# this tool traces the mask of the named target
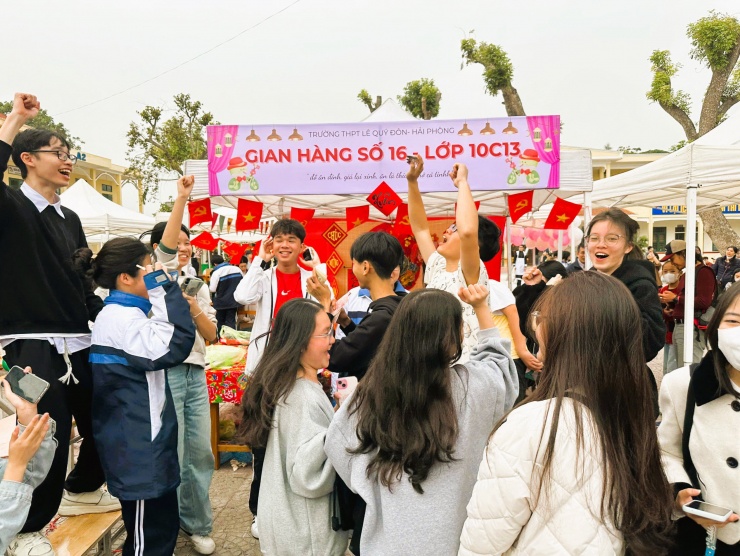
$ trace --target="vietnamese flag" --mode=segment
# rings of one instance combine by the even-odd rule
[[[369,213],[370,205],[361,205],[363,206],[351,207],[346,207],[346,215],[347,231],[368,221],[369,219]]]
[[[191,240],[191,245],[195,247],[210,251],[214,250],[218,245],[219,239],[215,238],[208,232],[203,232]]]
[[[570,225],[581,210],[582,205],[566,201],[560,198],[556,198],[554,205],[545,223],[544,229],[567,230]]]
[[[533,191],[525,191],[525,192],[514,194],[508,196],[508,203],[509,213],[512,223],[516,223],[523,215],[533,210]]]
[[[239,198],[236,219],[236,231],[255,230],[259,228],[263,207],[263,203]]]
[[[190,228],[200,223],[212,221],[213,217],[211,209],[211,202],[209,197],[198,201],[190,201],[188,204],[188,208],[190,220]]]
[[[375,207],[386,216],[388,216],[397,208],[402,204],[402,200],[390,187],[384,180],[367,198],[368,202]]]
[[[308,225],[308,222],[314,217],[315,209],[296,208],[294,207],[290,209],[290,218],[299,222],[305,229]]]

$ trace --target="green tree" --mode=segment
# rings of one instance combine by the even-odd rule
[[[377,96],[374,103],[371,96],[366,89],[362,89],[357,97],[361,102],[367,106],[371,114],[380,107],[382,103],[382,96]]]
[[[433,79],[421,78],[421,79],[408,82],[404,89],[404,94],[397,96],[399,103],[410,113],[417,118],[428,120],[435,117],[439,114],[441,97],[441,92],[436,86]]]
[[[661,108],[682,126],[687,142],[692,142],[720,124],[726,116],[728,110],[740,101],[740,23],[736,17],[712,11],[708,15],[687,26],[687,36],[692,44],[691,58],[704,64],[711,72],[710,80],[702,100],[698,126],[691,117],[691,97],[685,92],[674,88],[672,78],[679,72],[680,64],[673,63],[668,50],[655,50],[649,58],[652,64],[653,80],[646,98],[659,104]],[[740,237],[731,228],[720,207],[700,211],[705,230],[717,247],[723,252],[728,245],[740,244]],[[671,148],[679,147],[680,143]]]
[[[27,125],[36,128],[49,130],[58,133],[66,138],[72,148],[79,150],[84,143],[79,137],[73,136],[62,122],[56,122],[53,118],[45,109],[40,109],[38,115],[27,122]],[[12,100],[7,102],[0,102],[0,113],[8,114],[12,111]]]
[[[128,144],[127,160],[130,164],[130,173],[140,178],[142,182],[142,202],[146,202],[147,198],[158,191],[160,175],[165,174],[183,176],[183,164],[186,159],[207,159],[206,125],[218,125],[211,112],[205,112],[201,101],[192,101],[189,94],[178,94],[174,96],[175,114],[168,119],[164,119],[165,109],[161,107],[147,106],[137,114],[138,119],[131,123],[127,134]]]
[[[477,43],[472,37],[461,40],[461,49],[464,65],[476,63],[482,65],[484,69],[483,76],[487,92],[495,97],[501,92],[503,98],[507,116],[526,116],[520,96],[513,85],[514,67],[508,55],[500,46],[483,42]]]

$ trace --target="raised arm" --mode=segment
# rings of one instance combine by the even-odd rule
[[[178,241],[184,214],[184,210],[194,185],[194,176],[181,176],[177,182],[177,196],[174,202],[173,207],[163,234],[160,246],[165,253],[177,251]]]
[[[465,164],[455,163],[449,175],[458,191],[456,218],[457,234],[459,234],[461,246],[460,264],[466,283],[470,285],[478,282],[480,275],[480,255],[478,241],[478,215],[467,179],[468,175],[468,170]]]
[[[15,138],[27,121],[36,116],[40,109],[40,104],[34,95],[23,93],[15,93],[13,101],[13,106],[4,123],[0,129],[0,140],[11,146]]]
[[[424,164],[423,158],[416,152],[410,163],[409,170],[407,174],[408,190],[408,209],[409,221],[421,255],[426,263],[435,250],[434,243],[431,236],[425,210],[419,189],[418,179],[423,170]]]

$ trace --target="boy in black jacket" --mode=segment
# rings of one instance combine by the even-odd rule
[[[394,288],[403,260],[403,250],[398,240],[386,232],[369,232],[360,236],[352,245],[350,252],[353,271],[361,287],[369,290],[372,301],[368,308],[369,314],[357,325],[341,310],[338,321],[346,337],[334,343],[330,352],[329,370],[344,376],[355,376],[360,380],[364,377],[395,311],[406,293],[397,293]],[[363,500],[350,492],[342,485],[339,490],[343,513],[351,511],[354,524],[354,529],[349,549],[354,554],[359,556],[362,525],[366,506]],[[331,300],[329,289],[313,276],[307,282],[307,290],[329,311]]]
[[[0,340],[10,364],[32,367],[35,374],[49,382],[51,386],[37,406],[41,413],[47,412],[56,422],[57,449],[48,476],[34,491],[30,510],[22,531],[10,545],[8,552],[11,556],[52,556],[54,552],[46,537],[40,532],[57,512],[63,515],[111,511],[120,508],[119,501],[99,489],[105,480],[92,436],[90,410],[92,399],[92,379],[88,358],[90,342],[89,314],[86,299],[89,293],[73,267],[72,256],[77,249],[88,247],[78,215],[62,205],[56,189],[68,186],[75,159],[65,138],[54,132],[38,129],[28,129],[18,134],[26,122],[38,114],[40,104],[34,95],[16,93],[12,110],[0,129],[0,177],[5,173],[11,154],[25,181],[17,191],[0,181],[0,251],[6,260],[13,261],[14,267],[0,276]],[[71,424],[73,415],[83,440],[76,467],[65,481]],[[63,495],[66,501],[59,508]]]

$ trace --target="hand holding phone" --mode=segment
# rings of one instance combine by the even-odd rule
[[[18,366],[14,366],[3,378],[3,386],[5,397],[15,409],[19,423],[26,425],[30,423],[33,418],[38,413],[36,405],[49,387],[49,383],[31,374],[31,368],[27,366],[25,370]]]
[[[712,504],[699,500],[694,500],[682,506],[683,511],[688,514],[704,518],[718,523],[714,525],[727,522],[729,518],[733,515],[733,510]]]
[[[189,276],[185,278],[181,284],[181,288],[183,292],[187,295],[191,297],[195,297],[195,296],[204,284],[203,280],[196,277]]]

